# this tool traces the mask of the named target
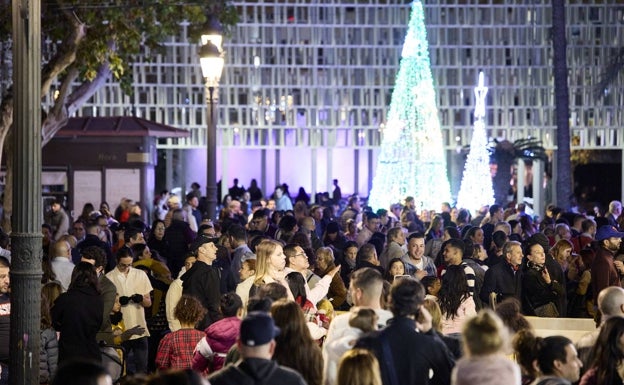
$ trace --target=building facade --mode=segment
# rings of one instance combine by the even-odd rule
[[[338,178],[344,193],[368,194],[383,131],[409,17],[410,3],[401,1],[292,0],[284,1],[237,1],[241,20],[224,42],[226,63],[219,90],[218,121],[218,179],[223,179],[224,191],[235,176],[246,186],[255,177],[267,195],[278,183],[287,182],[293,191],[302,185],[309,193],[331,191],[331,179]],[[470,142],[473,125],[474,89],[479,71],[484,71],[488,88],[486,126],[488,137],[511,140],[530,137],[540,138],[547,149],[556,150],[552,64],[551,7],[547,2],[518,0],[426,0],[424,4],[433,75],[453,191],[457,193],[464,161],[457,151]],[[191,137],[159,140],[166,187],[187,186],[195,180],[205,187],[206,103],[196,43],[187,40],[185,26],[179,34],[165,43],[166,52],[135,64],[134,96],[124,96],[116,83],[107,84],[81,112],[83,116],[134,115],[191,131]],[[570,123],[573,149],[622,149],[622,74],[618,75],[611,86],[597,91],[595,87],[612,57],[624,46],[624,5],[616,2],[588,2],[572,0],[566,6],[570,100]]]

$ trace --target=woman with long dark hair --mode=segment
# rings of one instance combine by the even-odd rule
[[[55,329],[60,332],[59,345],[59,364],[74,358],[91,359],[98,362],[102,359],[96,335],[100,328],[103,318],[103,301],[100,294],[99,283],[95,269],[92,264],[85,262],[79,262],[74,269],[68,290],[57,298],[51,310],[52,314],[52,322]]]
[[[273,358],[278,364],[294,369],[302,375],[306,381],[308,385],[321,385],[323,374],[323,362],[321,349],[312,338],[304,317],[301,307],[292,301],[278,300],[271,306],[271,313],[277,327],[281,328],[281,333],[275,338],[276,346]]]
[[[546,255],[542,246],[538,242],[529,243],[525,251],[527,261],[524,267],[524,273],[522,283],[522,291],[523,313],[527,315],[535,315],[541,317],[558,317],[560,316],[557,306],[560,300],[561,296],[565,295],[564,286],[553,278],[545,265]]]
[[[590,354],[591,360],[590,368],[583,376],[580,381],[579,385],[609,385],[614,384],[621,385],[624,381],[624,348],[623,344],[624,336],[624,318],[618,317],[612,317],[606,321],[602,327],[595,344]]]
[[[468,239],[474,244],[478,244],[483,245],[484,241],[484,234],[483,230],[479,227],[472,227],[467,230],[465,235],[464,235],[463,239]]]
[[[432,239],[438,239],[443,237],[444,229],[444,218],[440,215],[435,215],[432,220],[428,228],[425,233],[425,241],[428,241]]]
[[[164,239],[165,231],[166,228],[164,220],[156,219],[152,223],[148,237],[147,244],[151,250],[154,250],[158,252],[160,256],[167,256],[169,253],[168,247],[168,243],[166,239]]]
[[[441,288],[438,294],[438,300],[442,314],[442,329],[444,334],[461,333],[464,321],[469,318],[477,314],[475,303],[469,290],[463,265],[452,265],[447,267],[446,271],[441,280]]]

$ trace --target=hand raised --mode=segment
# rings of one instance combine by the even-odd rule
[[[426,333],[430,330],[431,330],[433,326],[432,323],[432,317],[428,310],[423,306],[421,306],[419,312],[419,314],[416,321],[416,326],[418,330],[424,333]]]
[[[341,265],[338,265],[326,274],[332,277],[333,277],[340,271],[341,267]]]
[[[552,282],[551,279],[550,275],[547,269],[545,268],[541,271],[542,277],[547,284],[550,284]]]

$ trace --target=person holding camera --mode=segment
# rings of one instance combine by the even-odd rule
[[[144,328],[144,332],[141,334],[134,335],[128,340],[122,343],[127,353],[133,352],[134,359],[129,364],[128,371],[132,373],[147,373],[148,349],[148,341],[149,333],[147,326],[144,309],[151,306],[150,292],[154,289],[153,288],[146,273],[142,270],[133,267],[133,257],[132,250],[127,247],[122,247],[117,253],[117,267],[105,275],[111,280],[117,289],[124,324],[128,326],[138,326]]]
[[[557,304],[561,296],[565,295],[565,289],[561,283],[553,279],[545,265],[546,259],[546,255],[543,247],[537,242],[530,242],[527,246],[525,251],[527,260],[524,270],[522,286],[522,293],[523,313],[529,315],[535,315],[541,317],[560,317]]]

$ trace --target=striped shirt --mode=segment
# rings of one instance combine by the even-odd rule
[[[468,287],[471,295],[474,296],[475,292],[475,273],[472,267],[469,266],[469,265],[462,261],[461,265],[463,266],[466,277]],[[441,274],[442,277],[446,272],[446,269],[444,269]]]

